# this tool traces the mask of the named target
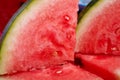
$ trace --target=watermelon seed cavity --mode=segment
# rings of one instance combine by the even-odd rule
[[[120,28],[118,28],[115,30],[115,34],[119,36],[120,36]]]
[[[71,18],[67,15],[64,16],[64,17],[66,21],[69,21],[70,19]]]
[[[119,52],[119,49],[117,45],[112,44],[111,40],[112,39],[108,38],[107,43],[107,52],[106,50],[107,53],[116,52],[116,54],[118,50]]]
[[[55,72],[58,74],[61,74],[62,72],[63,71],[59,70]]]

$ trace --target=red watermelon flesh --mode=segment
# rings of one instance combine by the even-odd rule
[[[95,5],[93,6],[88,10],[86,10],[86,12],[82,17],[78,25],[77,32],[77,41],[76,52],[80,52],[84,54],[103,54],[116,55],[120,55],[120,1],[118,0],[110,0],[112,1],[106,0],[98,0],[100,1],[96,1]]]
[[[9,20],[12,16],[18,9],[18,7],[19,9],[22,4],[23,3],[27,0],[0,0],[0,37],[4,29],[6,24],[7,24]]]
[[[0,66],[0,74],[8,74],[15,73],[21,71],[26,71],[30,70],[34,68],[38,68],[47,67],[51,65],[55,65],[64,64],[65,61],[68,60],[73,60],[74,58],[75,38],[75,28],[77,24],[77,16],[78,4],[78,0],[67,0],[69,1],[63,0],[58,1],[53,0],[49,1],[50,0],[32,0],[28,5],[21,13],[21,14],[17,16],[16,20],[9,26],[9,29],[3,39],[3,41],[1,45],[1,49],[0,51],[1,55]]]
[[[59,66],[56,66],[52,67],[54,66],[44,69],[40,70],[36,70],[28,72],[22,72],[11,75],[7,75],[3,76],[0,77],[0,80],[103,80],[103,79],[95,75],[84,70],[77,66],[75,66],[73,65],[68,63],[68,64],[63,65]]]
[[[102,55],[104,56],[101,55],[97,56],[87,55],[83,55],[78,53],[78,54],[75,55],[77,61],[78,60],[80,59],[82,61],[81,64],[82,62],[82,67],[87,70],[95,74],[100,76],[106,80],[120,80],[120,57],[118,56],[106,56]]]

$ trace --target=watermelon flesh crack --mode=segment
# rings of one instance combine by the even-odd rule
[[[101,54],[116,55],[120,55],[120,17],[120,1],[118,0],[110,0],[112,1],[106,0],[99,0],[101,1],[96,1],[96,3],[88,9],[89,8],[86,8],[86,12],[84,9],[85,14],[80,16],[80,20],[78,24],[77,31],[77,35],[76,52],[79,52],[85,54]],[[82,12],[81,14],[83,14]]]
[[[88,71],[97,75],[101,77],[106,80],[120,80],[120,57],[118,56],[112,56],[98,55],[100,56],[92,55],[85,55],[77,53],[76,55],[75,53],[75,59],[77,60],[81,60],[82,66],[81,67]]]
[[[46,69],[38,70],[36,70],[28,72],[17,73],[13,75],[0,76],[0,80],[74,80],[72,79],[77,80],[103,80],[103,79],[97,76],[82,69],[78,66],[72,65],[74,64],[67,63],[67,64],[60,66],[53,66]]]
[[[67,1],[63,0],[58,1],[52,0],[51,1],[47,0],[30,0],[26,7],[20,12],[14,21],[11,22],[14,22],[10,24],[8,30],[5,35],[4,34],[3,40],[0,46],[0,59],[1,57],[0,64],[0,74],[8,74],[15,73],[21,71],[26,71],[35,68],[42,68],[58,64],[56,65],[63,64],[67,60],[71,60],[72,62],[74,58],[75,38],[75,29],[77,24],[77,20],[78,0],[73,1],[71,0]]]

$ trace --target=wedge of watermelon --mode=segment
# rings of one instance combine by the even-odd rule
[[[101,56],[103,55],[99,56],[85,55],[80,54],[76,54],[75,57],[76,61],[81,60],[82,67],[87,70],[95,74],[100,76],[106,80],[120,80],[120,57],[118,56],[103,56],[105,55]]]
[[[29,0],[18,12],[13,18],[7,26],[2,37],[0,47],[0,74],[10,74],[15,73],[21,71],[29,71],[32,69],[39,69],[47,67],[53,65],[59,65],[63,64],[67,60],[73,60],[74,58],[75,38],[75,29],[77,22],[77,20],[78,0],[50,0],[52,1],[46,0]]]
[[[85,54],[101,54],[116,55],[120,55],[120,17],[120,1],[118,0],[92,0],[92,1],[86,8],[86,9],[81,12],[79,16],[79,20],[76,34],[77,38],[76,48],[75,51],[78,52]]]
[[[1,80],[103,80],[103,79],[95,75],[84,70],[79,68],[78,66],[74,66],[74,65],[68,63],[68,64],[63,65],[59,66],[54,66],[53,68],[53,66],[46,69],[40,70],[36,70],[29,72],[23,72],[12,75],[1,76],[0,79]]]

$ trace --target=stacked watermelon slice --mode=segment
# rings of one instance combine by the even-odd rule
[[[112,1],[106,0],[93,0],[79,15],[79,20],[77,29],[76,34],[77,41],[75,50],[76,52],[75,56],[76,60],[77,61],[81,60],[82,67],[87,70],[91,72],[100,76],[106,80],[120,80],[120,31],[120,25],[119,25],[120,20],[119,16],[120,18],[120,1],[118,0],[110,0]]]
[[[48,1],[50,0],[27,0],[18,11],[12,18],[4,30],[0,39],[0,80],[120,80],[120,62],[119,64],[120,58],[120,25],[119,27],[120,15],[120,0],[94,0],[79,14],[78,21],[77,20],[78,0],[54,0]],[[4,26],[3,24],[2,26],[1,33]],[[21,3],[25,1],[20,0]],[[18,3],[20,2],[15,2]]]

